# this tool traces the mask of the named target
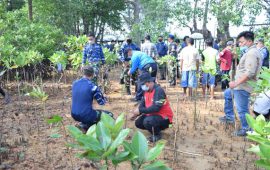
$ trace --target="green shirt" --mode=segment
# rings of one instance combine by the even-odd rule
[[[202,67],[203,72],[213,74],[211,75],[215,75],[216,74],[217,66],[217,61],[219,58],[218,51],[215,49],[211,47],[207,47],[203,52],[204,60]]]

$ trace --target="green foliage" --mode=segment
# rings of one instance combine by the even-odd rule
[[[145,137],[140,131],[136,132],[132,139],[131,143],[125,142],[124,143],[124,147],[126,152],[131,152],[129,153],[133,154],[133,159],[130,159],[133,170],[143,169],[147,170],[154,169],[170,169],[161,161],[156,161],[157,158],[160,154],[165,145],[165,141],[160,141],[156,144],[157,145],[149,150],[148,151],[148,146],[147,141]]]
[[[260,157],[260,160],[257,160],[256,163],[258,166],[266,169],[270,169],[270,122],[266,122],[266,121],[263,115],[260,115],[255,119],[251,116],[248,114],[246,114],[246,118],[249,125],[254,131],[255,132],[248,133],[248,137],[247,138],[259,144],[257,145],[252,145],[252,147],[247,150],[256,154]]]
[[[1,62],[5,67],[9,69],[21,67],[28,65],[35,64],[41,62],[45,58],[47,58],[53,54],[56,50],[62,46],[62,41],[64,40],[64,36],[62,32],[58,29],[47,24],[30,22],[27,18],[27,13],[24,9],[11,12],[6,12],[5,17],[0,19],[0,45],[1,43],[0,54]]]
[[[25,95],[29,95],[31,97],[38,99],[43,102],[44,102],[48,99],[48,95],[39,87],[33,87],[33,90],[29,93]]]
[[[64,44],[67,50],[68,59],[70,62],[74,70],[77,70],[81,64],[82,62],[82,52],[85,44],[87,43],[88,39],[85,35],[83,36],[78,36],[80,37],[72,36],[68,36],[68,41]]]
[[[136,132],[132,139],[131,144],[125,140],[129,133],[130,129],[123,129],[124,124],[125,122],[124,118],[124,114],[122,114],[115,120],[106,114],[102,114],[100,122],[95,125],[91,126],[88,130],[86,134],[82,133],[79,129],[74,126],[68,126],[68,130],[72,137],[75,139],[76,143],[74,144],[67,144],[71,147],[84,151],[77,155],[81,158],[85,158],[92,161],[97,161],[103,163],[100,168],[107,168],[108,170],[109,160],[115,166],[122,162],[126,161],[130,161],[134,170],[141,169],[146,169],[148,170],[157,168],[158,169],[169,169],[160,161],[155,162],[157,158],[160,154],[165,145],[164,141],[158,142],[156,146],[149,150],[147,141],[144,135],[140,132]],[[120,148],[124,147],[124,150]]]
[[[35,3],[33,3],[36,13],[35,20],[41,21],[45,23],[49,23],[62,29],[66,34],[70,35],[71,34],[76,35],[83,33],[87,34],[91,31],[98,35],[105,25],[112,29],[121,29],[121,23],[120,12],[125,9],[125,4],[124,0],[89,1],[87,0],[74,1],[60,0],[35,0]]]
[[[167,55],[163,57],[158,59],[157,61],[159,65],[160,64],[161,65],[167,63],[165,64],[171,63],[175,63],[176,62],[176,58],[175,57],[170,55]]]
[[[104,56],[105,56],[105,60],[107,65],[114,65],[118,60],[118,56],[115,54],[109,51],[109,49],[105,48],[103,48]]]
[[[61,64],[63,69],[64,70],[65,70],[68,63],[68,59],[66,53],[63,51],[58,51],[54,53],[49,59],[56,67],[57,64]]]
[[[256,82],[250,81],[248,81],[248,84],[252,86],[254,90],[255,93],[259,93],[268,91],[269,89],[270,91],[270,69],[263,67],[258,77],[258,80]]]

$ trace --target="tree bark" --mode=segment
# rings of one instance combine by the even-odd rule
[[[32,21],[33,21],[33,11],[32,0],[28,0],[28,10],[29,20]]]

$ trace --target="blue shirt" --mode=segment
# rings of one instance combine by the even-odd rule
[[[260,50],[260,51],[262,58],[262,66],[269,68],[269,52],[267,48],[266,47],[262,47]]]
[[[181,45],[181,49],[182,49],[187,46],[186,42],[183,42]]]
[[[125,57],[124,54],[127,49],[131,48],[133,50],[140,51],[140,48],[138,47],[133,43],[129,44],[126,42],[124,42],[121,47],[120,54],[120,59],[121,61],[125,61]]]
[[[130,73],[132,74],[138,69],[142,70],[143,68],[146,64],[155,63],[155,62],[152,57],[148,56],[147,54],[140,51],[133,51],[132,53],[131,62],[132,68],[131,66]]]
[[[167,45],[163,42],[160,42],[156,44],[156,46],[159,57],[162,57],[166,55],[168,50],[168,49]]]
[[[213,44],[213,48],[219,51],[219,45],[218,44],[214,42]]]
[[[96,112],[93,109],[92,105],[94,98],[98,103],[100,105],[105,105],[106,101],[106,100],[101,91],[99,87],[95,85],[92,81],[86,78],[81,78],[81,79],[74,81],[72,87],[72,105],[71,112],[74,117],[76,117],[82,121],[80,122],[93,122],[96,120],[97,116]]]
[[[83,53],[83,57],[82,64],[85,64],[86,62],[87,59],[89,63],[98,62],[102,62],[103,64],[105,63],[105,59],[103,51],[101,45],[94,43],[96,44],[86,44],[86,46],[84,48]]]

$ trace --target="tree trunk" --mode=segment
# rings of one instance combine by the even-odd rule
[[[32,21],[33,21],[33,11],[32,0],[28,0],[28,8],[29,20]]]

